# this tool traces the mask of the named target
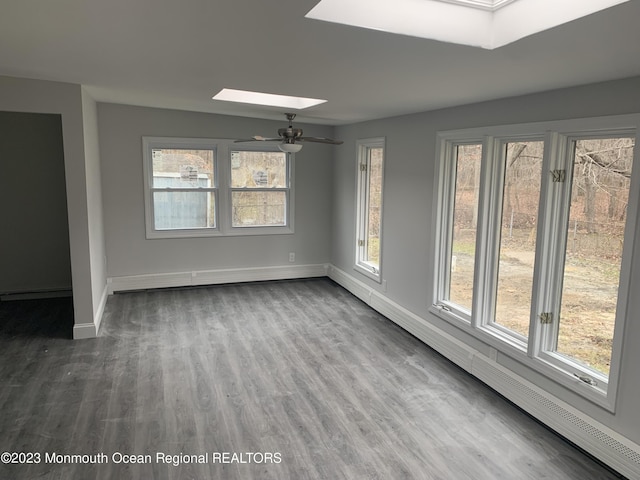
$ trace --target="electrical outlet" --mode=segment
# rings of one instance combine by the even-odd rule
[[[295,254],[294,252],[290,252],[289,255],[289,262],[295,262]]]

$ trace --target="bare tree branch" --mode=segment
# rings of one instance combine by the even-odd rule
[[[631,178],[631,171],[627,170],[622,170],[616,169],[611,166],[614,162],[608,164],[597,154],[593,152],[589,153],[577,153],[577,156],[581,159],[580,163],[587,164],[593,164],[598,166],[606,170],[611,173],[622,176],[626,178]]]

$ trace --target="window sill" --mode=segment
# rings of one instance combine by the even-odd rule
[[[475,329],[469,321],[452,310],[448,310],[441,305],[433,305],[429,308],[429,312],[438,318],[456,327],[471,336],[493,348],[500,353],[550,380],[559,386],[610,412],[615,414],[615,392],[609,392],[608,386],[604,388],[587,384],[575,376],[573,371],[568,363],[564,368],[541,357],[530,358],[519,342],[511,341],[507,342],[505,338],[494,334],[492,329],[482,328]],[[567,398],[557,392],[551,392],[569,403]],[[535,384],[536,382],[529,378],[527,378]]]
[[[245,236],[255,236],[286,235],[294,233],[294,229],[290,226],[270,227],[247,226],[245,227],[233,227],[229,229],[222,230],[218,229],[198,229],[154,230],[147,230],[146,235],[146,239],[167,239],[190,238],[234,237]]]
[[[382,282],[380,270],[378,268],[366,263],[362,263],[354,265],[354,270],[371,279],[378,283]]]

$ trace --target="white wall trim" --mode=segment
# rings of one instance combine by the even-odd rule
[[[70,286],[63,288],[53,288],[30,291],[20,291],[4,292],[0,294],[0,301],[27,300],[40,299],[53,298],[72,297],[72,290]]]
[[[99,304],[94,318],[94,322],[96,331],[96,337],[100,327],[109,293],[108,292],[108,287],[106,283],[102,292]]]
[[[104,311],[108,297],[108,286],[106,285],[102,292],[99,304],[93,319],[93,323],[85,323],[75,324],[73,328],[73,340],[81,339],[96,338],[98,334]]]
[[[327,266],[323,264],[313,264],[309,265],[295,265],[208,270],[184,272],[149,274],[113,277],[107,278],[107,286],[109,295],[119,291],[126,291],[174,287],[207,285],[244,282],[306,278],[327,276]]]
[[[73,328],[73,339],[75,340],[95,338],[97,337],[97,331],[95,323],[83,323],[81,324],[75,324]]]
[[[613,469],[629,478],[640,478],[640,446],[508,369],[486,356],[431,324],[423,318],[411,312],[347,273],[332,265],[327,270],[328,276],[374,309],[471,374],[536,418]]]

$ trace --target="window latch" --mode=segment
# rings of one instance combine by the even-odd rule
[[[551,324],[553,321],[553,313],[551,312],[544,312],[540,314],[539,313],[539,317],[541,324],[545,325],[547,324]]]
[[[566,174],[566,170],[553,170],[551,171],[552,177],[552,181],[555,183],[563,183],[565,182]]]
[[[599,384],[593,378],[583,375],[581,375],[574,373],[574,376],[584,383],[592,386],[596,386]]]
[[[444,311],[451,312],[451,308],[441,303],[436,303],[438,304],[433,304],[435,307],[440,309]]]

